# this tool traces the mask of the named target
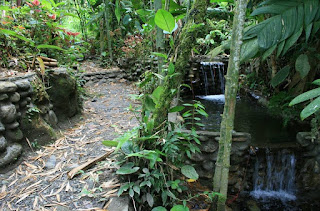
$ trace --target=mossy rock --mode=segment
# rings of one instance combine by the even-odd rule
[[[20,128],[21,128],[25,136],[26,137],[32,142],[36,140],[39,145],[44,145],[48,144],[57,139],[57,135],[54,129],[47,123],[42,119],[40,114],[38,113],[33,114],[35,115],[29,116],[27,114],[23,116],[20,124]]]
[[[78,91],[77,86],[77,81],[66,72],[62,71],[58,71],[49,73],[49,81],[50,87],[47,91],[50,97],[50,100],[53,105],[53,110],[59,119],[65,119],[74,116],[81,111],[80,100]]]

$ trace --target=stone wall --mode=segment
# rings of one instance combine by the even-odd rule
[[[57,138],[56,134],[53,128],[59,122],[55,112],[61,112],[61,109],[55,101],[51,100],[56,98],[50,96],[50,89],[54,89],[53,93],[60,93],[58,88],[62,89],[67,98],[73,99],[77,94],[77,89],[75,79],[73,79],[66,73],[57,73],[51,72],[46,79],[44,85],[43,80],[33,73],[17,77],[1,78],[0,81],[0,168],[14,162],[22,152],[24,146],[29,147],[27,144],[27,140],[35,146],[40,145],[47,144]],[[64,79],[64,81],[68,81],[67,86],[50,86],[50,79],[51,79],[57,76]],[[78,104],[76,99],[71,102],[60,96],[59,97],[70,104]],[[74,105],[69,105],[64,107],[64,109],[71,109]],[[79,110],[79,109],[72,113],[74,116]]]
[[[212,187],[212,181],[214,173],[215,167],[215,163],[217,159],[218,149],[219,143],[219,132],[197,131],[197,133],[201,142],[200,148],[201,152],[193,154],[191,158],[187,160],[187,164],[193,164],[196,169],[199,176],[209,187]],[[250,134],[246,133],[235,132],[233,134],[231,154],[231,162],[229,182],[229,190],[232,194],[238,192],[240,188],[246,185],[247,181],[243,181],[245,174],[249,157],[249,146],[251,138]]]

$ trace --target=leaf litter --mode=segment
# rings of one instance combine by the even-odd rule
[[[128,95],[136,93],[134,87],[123,82],[119,83],[98,83],[89,82],[86,87],[86,89],[90,96],[100,96],[94,100],[90,97],[85,101],[83,113],[80,119],[78,118],[71,119],[71,126],[69,122],[59,125],[62,136],[52,144],[43,147],[39,150],[34,152],[28,152],[23,161],[13,170],[4,174],[0,174],[0,210],[56,210],[60,207],[64,207],[70,210],[103,210],[111,202],[110,198],[116,196],[120,184],[115,175],[115,167],[113,164],[113,158],[109,155],[114,151],[102,145],[101,140],[110,140],[137,125],[137,123],[131,114],[127,110],[131,102]],[[46,165],[50,160],[50,156],[54,156],[55,163],[51,169]]]

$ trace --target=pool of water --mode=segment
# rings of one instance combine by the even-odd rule
[[[298,129],[291,126],[285,127],[281,118],[273,116],[268,112],[267,108],[262,107],[252,100],[245,97],[238,97],[237,99],[234,126],[234,130],[238,132],[247,132],[251,134],[252,138],[252,145],[259,146],[267,146],[271,144],[282,144],[295,143],[295,137]],[[205,125],[201,130],[214,131],[219,131],[221,122],[224,105],[224,95],[210,95],[208,96],[197,96],[195,100],[199,100],[206,108],[206,112],[209,114],[208,118],[202,118],[201,122]],[[184,100],[184,102],[191,102],[191,100]]]

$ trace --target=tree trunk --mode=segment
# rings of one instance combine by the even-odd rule
[[[113,60],[112,48],[111,41],[110,31],[109,16],[109,0],[104,0],[105,8],[105,14],[104,12],[105,20],[106,31],[107,35],[108,45],[109,57],[111,63]]]
[[[242,39],[242,35],[243,27],[245,19],[245,15],[247,0],[237,0],[236,3],[236,9],[233,22],[233,26],[231,42],[231,47],[230,56],[227,74],[226,78],[225,99],[225,103],[220,132],[219,148],[214,177],[214,181],[213,183],[215,192],[220,192],[223,196],[219,196],[217,204],[217,210],[221,211],[225,211],[225,204],[227,196],[228,182],[228,178],[230,162],[230,156],[232,136],[232,132],[234,125],[234,120],[236,100],[237,91],[238,87],[238,83],[240,63],[240,58]]]
[[[190,11],[189,18],[188,22],[184,26],[180,35],[180,43],[178,46],[178,55],[177,60],[175,64],[175,72],[180,74],[174,78],[166,77],[163,83],[164,91],[160,98],[163,99],[160,104],[156,109],[153,114],[155,119],[155,128],[162,124],[167,118],[168,111],[171,103],[173,99],[176,95],[180,87],[183,78],[187,70],[186,67],[188,64],[190,59],[191,51],[196,41],[197,34],[197,30],[193,31],[190,31],[190,27],[194,24],[201,23],[205,17],[207,8],[209,4],[209,0],[195,0],[195,1]]]

